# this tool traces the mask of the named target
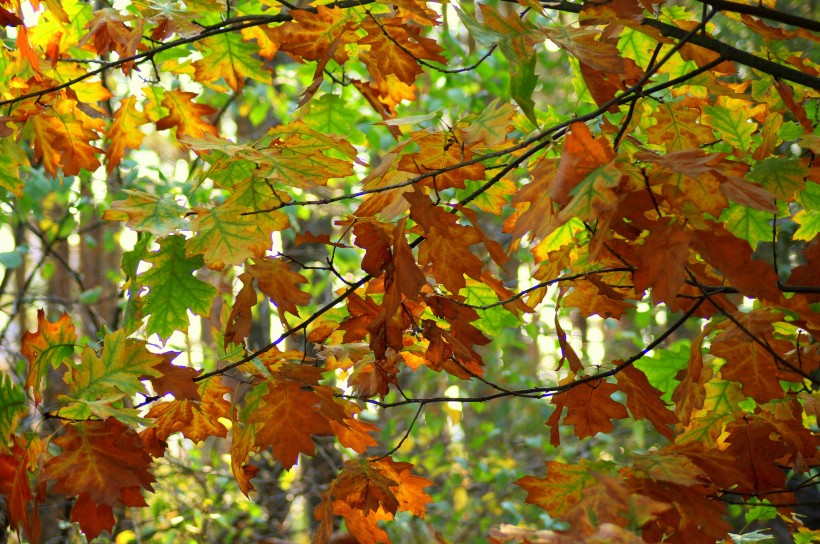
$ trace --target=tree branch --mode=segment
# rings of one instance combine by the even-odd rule
[[[820,79],[793,68],[770,61],[741,50],[703,34],[696,34],[688,38],[689,42],[718,53],[724,58],[758,70],[778,79],[787,80],[815,90],[820,90]],[[652,19],[647,18],[640,23],[660,30],[663,35],[682,39],[690,33],[683,29]]]
[[[699,2],[710,6],[720,11],[724,11],[757,16],[763,18],[794,26],[815,32],[820,32],[820,21],[805,18],[766,7],[762,5],[746,4],[723,0],[696,0]]]

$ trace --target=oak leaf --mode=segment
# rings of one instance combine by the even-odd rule
[[[378,520],[392,520],[397,511],[405,511],[422,518],[426,511],[426,506],[432,499],[423,489],[433,484],[429,480],[412,474],[413,465],[406,463],[397,463],[389,457],[376,460],[350,460],[345,463],[340,473],[323,495],[323,502],[315,509],[315,518],[320,521],[320,531],[316,534],[329,535],[328,527],[332,527],[332,515],[342,515],[345,519],[346,525],[351,534],[364,544],[383,542],[387,542],[387,535],[378,525]],[[324,541],[315,539],[314,544]]]
[[[188,325],[188,311],[203,316],[209,315],[213,299],[217,293],[214,287],[194,277],[193,272],[203,266],[202,255],[186,256],[186,238],[180,235],[173,235],[160,240],[158,250],[145,258],[153,267],[137,277],[138,281],[150,290],[143,297],[142,311],[149,316],[147,327],[149,331],[157,333],[165,341],[175,330],[186,330]]]
[[[600,432],[610,432],[613,427],[612,420],[628,418],[628,414],[625,406],[610,398],[619,389],[617,385],[600,380],[591,382],[579,384],[553,397],[553,402],[556,406],[555,411],[548,422],[555,430],[564,407],[568,408],[567,415],[563,418],[563,423],[573,425],[575,434],[579,439],[594,435]],[[557,435],[553,431],[553,438],[557,440]],[[553,446],[558,444],[553,440]]]
[[[673,440],[674,434],[668,425],[676,425],[678,421],[673,412],[669,410],[661,398],[662,393],[650,384],[645,374],[632,366],[628,366],[616,375],[618,386],[626,395],[626,404],[634,419],[646,419],[652,422],[657,431],[668,439]],[[621,361],[616,361],[612,364],[619,365]]]
[[[110,142],[107,151],[106,173],[110,174],[120,164],[126,149],[139,149],[145,135],[139,130],[140,126],[149,122],[148,115],[136,108],[137,98],[133,96],[129,96],[122,101],[118,110],[114,113],[113,120],[106,135]]]
[[[293,20],[271,30],[267,32],[271,40],[279,44],[279,49],[302,61],[306,60],[318,61],[325,57],[336,39],[340,39],[339,45],[335,49],[333,59],[342,66],[348,59],[345,44],[352,43],[358,39],[354,31],[356,25],[354,19],[348,11],[337,8],[328,8],[324,6],[318,6],[316,13],[302,10],[293,10],[289,12]]]
[[[270,298],[280,311],[280,315],[284,316],[285,312],[299,316],[297,305],[304,306],[310,302],[310,295],[299,289],[299,285],[307,283],[307,279],[302,275],[292,271],[291,267],[285,260],[278,258],[263,257],[254,260],[253,264],[246,265],[247,272],[257,280],[259,289]]]
[[[232,32],[228,32],[205,38],[197,43],[196,47],[202,54],[202,58],[193,63],[195,70],[194,74],[197,81],[201,83],[212,83],[221,77],[235,93],[240,93],[244,85],[245,78],[250,78],[262,84],[271,84],[271,77],[264,65],[255,55],[258,51],[258,47],[244,40],[241,35]]]
[[[248,419],[249,423],[260,424],[256,430],[255,445],[262,447],[271,446],[274,457],[287,469],[296,464],[299,454],[314,455],[315,446],[311,436],[330,436],[334,434],[327,418],[321,414],[319,407],[321,399],[308,385],[289,380],[275,380],[267,384],[267,391],[262,398],[264,402]]]
[[[125,190],[126,199],[114,201],[109,209],[104,212],[102,218],[106,220],[123,221],[132,229],[150,232],[158,236],[165,236],[178,230],[186,228],[187,224],[183,217],[187,210],[167,195],[160,197],[137,190]]]
[[[175,127],[177,138],[188,136],[198,138],[208,134],[217,134],[217,129],[207,120],[202,118],[213,115],[217,111],[213,108],[193,101],[198,96],[194,93],[176,90],[167,90],[162,101],[162,106],[170,110],[167,115],[156,122],[157,131]]]
[[[83,530],[109,530],[113,528],[114,517],[107,518],[105,506],[109,508],[119,503],[128,506],[142,506],[146,504],[138,490],[145,489],[150,490],[154,477],[149,473],[150,457],[143,447],[142,440],[135,432],[113,418],[102,421],[88,421],[66,424],[66,435],[55,438],[52,443],[60,448],[61,452],[46,462],[44,469],[45,479],[56,480],[53,491],[71,496],[85,497],[80,504],[77,516]],[[110,524],[103,526],[100,519],[102,515]],[[90,514],[91,518],[79,517]]]
[[[151,376],[160,376],[160,371],[153,367],[165,361],[165,356],[148,351],[145,342],[126,338],[124,330],[119,330],[104,336],[102,355],[98,357],[94,350],[86,346],[83,351],[80,365],[72,366],[66,379],[70,392],[66,397],[60,397],[62,401],[71,403],[80,402],[60,409],[61,416],[77,419],[85,419],[91,415],[90,408],[83,402],[100,400],[119,394],[130,396],[146,391],[142,379]]]
[[[58,368],[61,364],[68,363],[73,354],[77,337],[74,326],[69,316],[65,313],[55,322],[50,322],[46,317],[44,309],[40,309],[37,314],[38,328],[36,332],[26,332],[23,336],[21,343],[21,351],[23,355],[29,362],[29,369],[25,384],[26,389],[33,388],[35,403],[39,404],[42,397],[42,388],[49,368]]]
[[[218,420],[229,416],[233,405],[223,397],[232,390],[220,384],[218,380],[209,379],[199,385],[196,399],[186,398],[181,398],[157,404],[150,409],[146,417],[154,419],[155,426],[150,428],[146,431],[151,437],[164,442],[173,432],[179,432],[184,436],[197,443],[210,436],[227,437],[227,428]]]

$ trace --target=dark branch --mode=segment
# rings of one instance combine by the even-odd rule
[[[770,61],[741,50],[703,34],[696,34],[688,38],[689,42],[718,53],[724,58],[755,69],[770,75],[778,79],[787,80],[815,90],[820,89],[820,79],[793,68]],[[690,33],[686,30],[652,19],[643,19],[642,24],[658,29],[665,35],[682,40]]]
[[[731,12],[756,16],[794,26],[815,32],[820,32],[820,21],[805,18],[766,7],[762,5],[745,4],[723,0],[696,0],[699,2],[710,6],[720,11]]]

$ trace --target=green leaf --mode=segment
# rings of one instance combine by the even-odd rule
[[[734,147],[744,152],[751,149],[752,145],[751,137],[758,127],[757,123],[750,121],[746,113],[741,109],[733,110],[720,106],[711,106],[707,105],[702,107],[703,113],[700,120],[703,124],[712,128],[716,131],[719,137]]]
[[[121,269],[125,275],[127,292],[122,324],[123,329],[129,334],[138,329],[142,322],[143,317],[142,308],[142,299],[140,294],[141,286],[136,280],[139,263],[146,258],[149,253],[148,248],[153,240],[153,236],[144,233],[138,240],[133,249],[123,253]]]
[[[194,277],[193,272],[204,265],[203,255],[185,256],[185,237],[176,234],[160,241],[160,249],[145,259],[154,266],[139,277],[141,284],[150,290],[144,297],[143,312],[149,316],[147,327],[149,333],[157,333],[164,341],[176,330],[185,331],[188,326],[188,310],[195,314],[205,317],[209,316],[212,303],[217,291],[214,287]]]
[[[617,47],[620,53],[626,58],[630,58],[642,68],[646,69],[651,59],[653,51],[658,43],[647,34],[628,28],[624,28],[621,33],[618,42]]]
[[[359,131],[350,131],[354,120],[359,118],[360,114],[346,107],[349,101],[336,94],[327,93],[312,99],[300,110],[302,114],[300,118],[309,128],[321,133],[348,136],[351,143],[363,144],[363,134]]]
[[[811,241],[820,233],[820,184],[813,182],[806,183],[804,190],[797,194],[797,202],[804,208],[792,217],[796,223],[800,225],[798,229],[794,234],[794,238],[798,240]]]
[[[5,374],[0,374],[0,451],[4,450],[8,442],[10,437],[17,429],[18,420],[28,413],[28,408],[23,388],[14,384],[10,376]]]
[[[635,367],[643,372],[652,386],[663,392],[662,400],[667,403],[671,403],[674,390],[680,382],[675,377],[678,372],[688,366],[689,356],[689,349],[688,342],[682,342],[669,348],[654,350],[652,357],[645,357],[635,363]]]
[[[755,209],[731,202],[729,207],[723,210],[720,220],[724,222],[728,230],[737,236],[746,240],[750,243],[751,247],[755,248],[759,242],[764,241],[771,240],[772,236],[772,231],[771,222],[774,215],[770,212]]]
[[[800,226],[793,236],[797,240],[812,241],[820,232],[820,212],[809,210],[802,210],[794,216],[794,221],[800,225]]]
[[[221,78],[236,92],[240,92],[244,84],[244,79],[249,78],[264,84],[271,84],[271,75],[257,55],[258,47],[251,42],[245,42],[239,33],[229,32],[215,35],[196,42],[196,46],[203,54],[203,58],[194,63],[196,81],[203,83],[213,82]]]
[[[797,158],[787,158],[773,157],[755,163],[746,177],[750,180],[758,182],[766,189],[781,199],[791,202],[795,193],[803,190],[806,184],[804,179],[808,173],[807,169],[801,165]]]
[[[535,114],[534,103],[532,96],[539,79],[535,75],[536,56],[532,55],[516,64],[512,64],[513,68],[511,75],[510,88],[510,94],[512,99],[518,104],[522,111],[532,123],[537,125],[537,119]]]
[[[463,11],[456,7],[455,10],[460,20],[468,30],[471,36],[477,44],[483,47],[488,47],[492,45],[501,38],[501,34],[480,23],[471,15]]]

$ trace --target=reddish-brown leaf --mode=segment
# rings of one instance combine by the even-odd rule
[[[580,384],[568,390],[553,397],[553,402],[556,406],[556,412],[560,412],[564,406],[569,410],[563,420],[564,424],[573,425],[575,434],[578,438],[584,438],[602,432],[607,433],[613,429],[612,419],[623,419],[629,417],[626,408],[621,404],[612,399],[611,395],[620,389],[615,385],[601,380]],[[552,415],[548,424],[556,426],[558,421]]]
[[[239,275],[239,280],[244,284],[237,295],[226,325],[225,330],[223,344],[225,348],[231,343],[243,345],[245,340],[251,332],[252,322],[252,309],[257,303],[257,295],[253,285],[253,277],[249,272],[245,272]]]
[[[644,374],[633,366],[628,366],[616,375],[618,386],[626,395],[626,401],[627,407],[635,419],[646,419],[652,422],[658,432],[671,441],[675,435],[668,425],[676,425],[678,421],[674,414],[661,399],[662,392],[651,385]],[[612,363],[618,365],[621,361],[615,361]]]
[[[128,506],[144,506],[145,502],[138,490],[150,488],[154,479],[148,470],[151,458],[144,448],[143,442],[135,432],[115,419],[111,418],[102,421],[85,421],[66,425],[66,434],[53,440],[53,444],[61,448],[61,453],[49,460],[44,467],[45,479],[56,480],[52,491],[82,498],[75,505],[77,513],[72,512],[72,520],[78,521],[83,529],[92,532],[113,529],[114,518],[108,513],[113,505],[118,503]]]
[[[153,366],[154,371],[159,372],[159,376],[149,376],[148,378],[151,382],[156,393],[161,396],[169,393],[174,396],[177,400],[185,399],[194,400],[200,400],[200,396],[197,385],[194,380],[202,371],[187,367],[172,364],[172,360],[180,353],[176,352],[167,352],[162,354],[165,357],[163,361]]]

